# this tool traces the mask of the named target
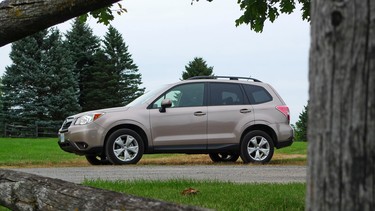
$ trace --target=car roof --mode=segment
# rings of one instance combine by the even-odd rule
[[[195,76],[187,79],[188,80],[205,79],[221,79],[238,80],[247,80],[247,81],[251,80],[255,82],[262,82],[259,80],[254,78],[248,77],[229,76]]]

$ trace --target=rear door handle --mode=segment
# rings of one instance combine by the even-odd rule
[[[242,109],[241,108],[240,113],[250,113],[252,111],[249,109]]]
[[[203,116],[207,114],[201,111],[198,111],[193,113],[195,114],[193,115],[198,116]]]

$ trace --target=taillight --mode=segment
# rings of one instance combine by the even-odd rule
[[[286,116],[288,120],[288,125],[290,122],[290,114],[288,106],[284,105],[280,105],[282,106],[276,106],[276,109],[282,113]]]

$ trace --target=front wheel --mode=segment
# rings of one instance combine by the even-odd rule
[[[236,162],[239,157],[239,154],[237,153],[209,153],[209,156],[213,162]]]
[[[274,145],[272,140],[270,136],[266,133],[262,131],[256,130],[257,131],[252,131],[246,134],[242,141],[241,146],[241,155],[240,155],[244,163],[250,163],[248,162],[258,163],[262,163],[262,164],[266,163],[270,161],[273,155],[274,151]]]
[[[124,164],[136,164],[141,158],[144,152],[144,144],[142,139],[139,134],[132,130],[128,129],[119,129],[110,135],[106,144],[106,154],[108,158],[111,163],[119,165]]]

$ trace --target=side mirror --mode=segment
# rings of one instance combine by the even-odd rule
[[[166,108],[168,108],[172,106],[172,101],[169,99],[166,99],[162,100],[161,104],[161,108],[158,110],[162,113],[166,112]]]

